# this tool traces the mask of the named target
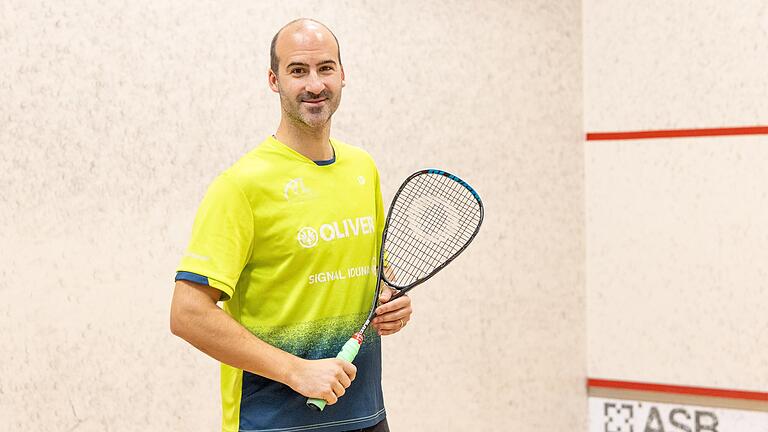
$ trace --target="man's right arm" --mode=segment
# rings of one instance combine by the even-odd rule
[[[176,284],[171,307],[170,322],[171,332],[220,362],[285,384],[304,396],[326,400],[329,405],[334,404],[345,392],[356,376],[356,367],[350,363],[340,359],[305,360],[272,346],[255,336],[216,305],[222,291],[205,285],[179,280]]]

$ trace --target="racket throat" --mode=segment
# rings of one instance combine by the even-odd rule
[[[351,337],[357,339],[362,343],[364,336],[363,336],[365,332],[370,325],[372,317],[366,320],[366,321],[356,334],[355,332],[355,334]]]
[[[354,334],[351,338],[357,341],[359,345],[362,345],[364,339],[364,335],[363,334],[364,330]]]

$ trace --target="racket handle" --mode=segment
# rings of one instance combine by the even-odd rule
[[[337,355],[336,358],[342,359],[352,363],[359,351],[362,340],[362,335],[356,334],[345,343],[341,350]],[[327,403],[324,399],[308,398],[306,402],[307,406],[317,411],[322,411],[325,407]]]

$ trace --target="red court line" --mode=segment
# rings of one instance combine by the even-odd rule
[[[768,126],[750,126],[748,127],[709,128],[699,129],[652,130],[640,131],[614,132],[587,132],[586,137],[586,141],[609,140],[625,140],[642,139],[665,138],[692,137],[747,135],[768,135]]]
[[[678,394],[705,396],[735,399],[742,399],[768,402],[768,393],[748,391],[733,390],[710,388],[646,383],[588,378],[587,383],[588,387],[614,388],[617,389],[647,391]]]

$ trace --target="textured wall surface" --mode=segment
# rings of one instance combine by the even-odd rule
[[[768,171],[768,135],[590,142],[586,145],[586,263],[588,331],[588,375],[594,377],[768,392]],[[739,2],[738,6],[712,0],[638,3],[585,0],[584,5],[585,120],[587,132],[704,128],[768,125],[768,4],[758,0]]]
[[[486,203],[487,219],[478,240],[453,266],[413,294],[416,312],[408,331],[385,340],[384,387],[393,431],[542,430],[583,430],[586,424],[585,353],[581,33],[579,1],[266,2],[96,1],[33,2],[5,0],[0,7],[0,296],[0,429],[91,431],[171,430],[216,431],[219,423],[218,364],[168,333],[168,312],[174,269],[186,244],[196,206],[211,179],[276,128],[280,102],[266,87],[269,40],[282,23],[303,15],[327,22],[340,39],[347,80],[343,103],[334,120],[334,136],[369,150],[379,163],[386,197],[410,171],[429,165],[458,173],[477,188]]]
[[[584,39],[584,116],[586,131],[689,128],[765,124],[768,108],[768,80],[765,73],[768,62],[768,3],[762,0],[745,0],[732,4],[714,0],[692,0],[628,2],[618,2],[607,0],[583,0]]]
[[[587,163],[587,251],[589,346],[589,375],[594,377],[762,391],[768,390],[768,264],[765,259],[768,244],[768,137],[724,137],[716,138],[688,138],[617,142],[590,142]]]

